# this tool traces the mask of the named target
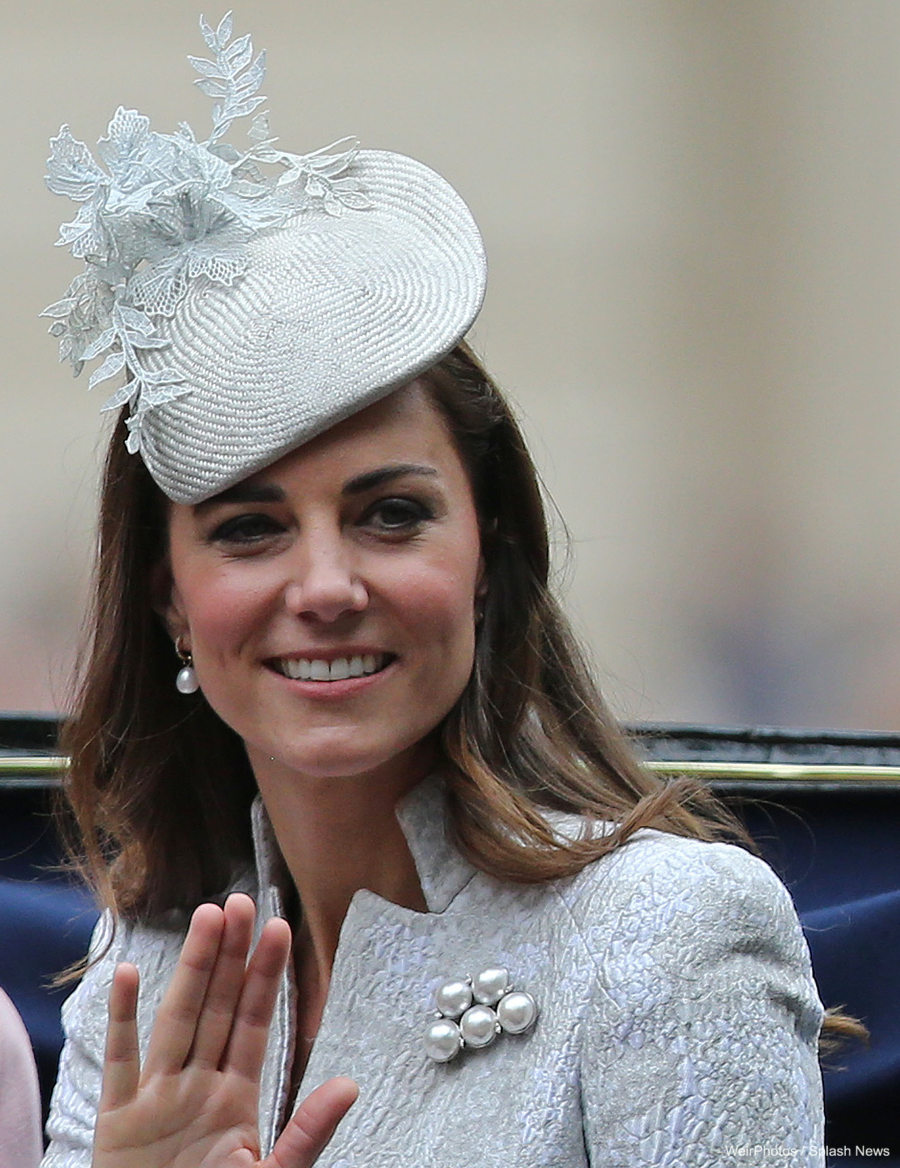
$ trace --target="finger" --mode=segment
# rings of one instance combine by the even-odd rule
[[[108,1007],[108,1024],[100,1105],[101,1112],[117,1108],[130,1101],[136,1093],[140,1076],[139,1052],[136,1017],[139,983],[139,973],[134,965],[124,963],[117,966],[114,972]]]
[[[233,894],[224,902],[224,926],[216,962],[208,984],[189,1059],[194,1064],[215,1068],[219,1066],[231,1032],[244,981],[248,953],[251,945],[256,906],[247,894]]]
[[[336,1077],[325,1082],[309,1095],[299,1107],[276,1143],[271,1155],[262,1162],[260,1168],[311,1168],[331,1138],[337,1126],[358,1096],[357,1083],[346,1077]]]
[[[274,918],[266,922],[255,950],[248,965],[225,1060],[227,1067],[251,1081],[258,1079],[264,1058],[269,1029],[282,977],[291,950],[291,931],[287,922],[279,918]]]
[[[144,1076],[176,1073],[181,1070],[194,1041],[198,1021],[209,982],[215,966],[224,926],[224,912],[214,904],[203,904],[195,910],[175,971],[157,1012],[144,1067]]]

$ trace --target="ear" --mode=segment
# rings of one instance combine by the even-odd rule
[[[161,618],[172,640],[187,636],[189,627],[180,593],[173,579],[168,556],[164,556],[154,567],[150,579],[150,598],[153,609]]]

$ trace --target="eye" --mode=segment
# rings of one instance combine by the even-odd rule
[[[262,513],[236,515],[224,521],[214,529],[210,537],[211,542],[249,546],[282,533],[284,529],[282,525],[270,516]]]
[[[399,533],[415,529],[434,516],[430,508],[418,500],[402,497],[390,497],[378,501],[367,510],[362,519],[363,524],[384,532]]]

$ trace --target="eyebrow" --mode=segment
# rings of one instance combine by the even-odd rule
[[[275,484],[240,482],[195,505],[195,513],[201,514],[206,510],[218,505],[260,503],[274,504],[284,502],[286,496],[284,490]],[[361,474],[348,481],[341,490],[344,496],[354,496],[409,475],[437,476],[438,472],[434,467],[420,464],[407,463],[387,465]]]
[[[274,484],[257,484],[241,482],[197,504],[194,512],[201,515],[205,510],[218,505],[230,504],[265,503],[279,503],[284,501],[285,493],[283,489]]]
[[[434,467],[426,465],[409,463],[388,465],[359,475],[348,481],[341,490],[344,495],[356,495],[383,485],[396,479],[412,475],[423,476],[437,476],[438,472]]]

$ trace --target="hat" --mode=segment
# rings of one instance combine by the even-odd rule
[[[201,30],[214,59],[191,58],[202,90],[215,98],[212,136],[201,144],[184,123],[174,135],[155,134],[139,113],[119,108],[97,149],[105,168],[63,127],[52,143],[47,186],[82,203],[75,221],[62,225],[60,241],[86,264],[62,300],[46,309],[62,353],[78,373],[86,360],[106,355],[89,385],[125,373],[128,379],[103,408],[130,407],[128,447],[140,453],[157,485],[174,501],[194,504],[222,490],[419,375],[447,354],[468,330],[482,303],[486,277],[484,249],[471,213],[451,186],[427,166],[396,153],[359,149],[352,138],[302,157],[276,149],[265,114],[254,115],[244,151],[222,141],[233,121],[251,114],[264,99],[256,94],[264,76],[264,53],[254,59],[249,36],[232,41],[230,13],[214,30],[201,18]]]

